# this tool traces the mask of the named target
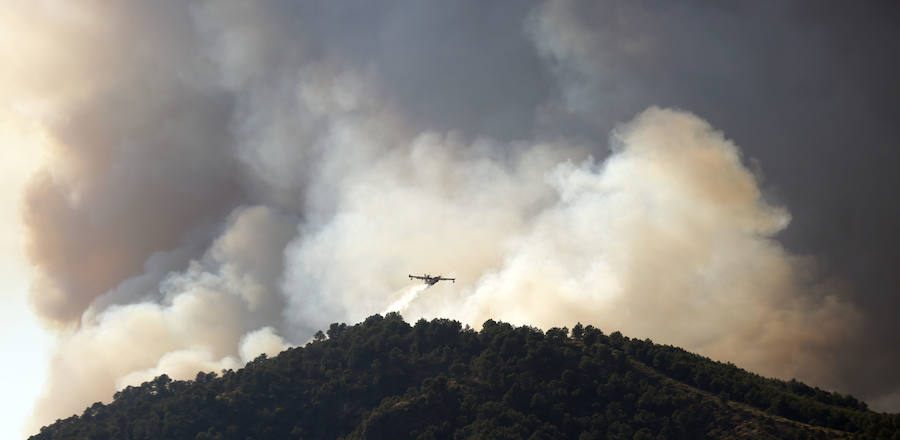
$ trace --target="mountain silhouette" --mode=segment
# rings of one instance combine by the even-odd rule
[[[48,425],[30,439],[467,439],[661,439],[741,438],[816,439],[847,438],[900,439],[900,415],[871,412],[863,402],[849,396],[810,387],[800,382],[771,379],[673,347],[586,327],[540,329],[487,320],[479,332],[448,319],[420,320],[411,326],[397,313],[371,316],[357,325],[333,324],[306,346],[288,349],[272,359],[261,355],[241,369],[197,374],[194,380],[174,381],[165,375],[116,393],[111,403],[90,405],[83,413]]]

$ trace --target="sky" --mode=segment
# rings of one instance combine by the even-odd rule
[[[770,376],[798,380],[862,398],[877,410],[900,412],[900,325],[894,317],[899,306],[900,208],[894,201],[898,159],[900,8],[886,3],[536,0],[483,3],[478,1],[310,2],[294,1],[82,2],[4,0],[0,21],[0,132],[3,192],[0,213],[3,374],[16,378],[18,400],[4,408],[1,437],[20,438],[159,374],[190,380],[197,372],[239,367],[258,355],[305,343],[319,329],[397,308],[408,319],[447,317],[478,327],[488,318],[545,328],[583,324],[675,345]],[[422,290],[406,274],[429,272],[457,278]]]

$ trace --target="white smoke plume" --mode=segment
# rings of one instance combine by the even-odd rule
[[[652,106],[612,131],[608,150],[604,140],[540,132],[542,111],[529,94],[527,116],[519,109],[484,126],[453,104],[454,97],[467,96],[467,70],[441,84],[430,75],[454,70],[447,59],[409,80],[428,92],[447,86],[439,95],[449,105],[421,113],[401,90],[404,82],[384,72],[417,72],[435,56],[417,40],[402,38],[417,19],[434,20],[432,8],[374,10],[370,24],[389,45],[372,48],[373,39],[339,31],[355,18],[340,8],[311,11],[302,6],[269,9],[241,2],[220,1],[108,9],[98,4],[72,15],[34,13],[34,21],[86,59],[50,53],[44,63],[72,70],[72,84],[36,84],[34,93],[50,96],[39,112],[58,154],[31,186],[27,208],[33,260],[42,276],[31,289],[35,309],[61,333],[44,396],[35,409],[34,428],[80,411],[94,401],[108,401],[116,390],[165,373],[176,379],[193,378],[197,372],[239,367],[259,355],[304,342],[332,322],[354,322],[381,311],[401,311],[406,319],[449,317],[476,327],[489,318],[545,327],[582,323],[677,345],[769,375],[798,378],[829,387],[853,386],[852,365],[834,355],[859,340],[860,312],[841,295],[844,285],[819,275],[813,259],[788,253],[776,239],[791,220],[787,208],[770,202],[737,146],[696,114]],[[474,32],[510,34],[552,32],[555,9],[493,11]],[[553,60],[582,55],[557,40],[538,35],[535,45]],[[409,287],[408,272],[452,273],[457,283]],[[497,53],[519,53],[520,39],[497,41]],[[135,64],[117,71],[104,61],[127,55]],[[505,133],[525,120],[530,126],[511,137],[483,135],[480,131]],[[471,16],[464,6],[431,6],[440,12]],[[471,59],[475,69],[492,70],[494,59]],[[433,122],[443,116],[467,127],[457,130]],[[507,84],[505,78],[492,78],[482,95]],[[469,41],[441,41],[447,48],[468,47]],[[105,41],[108,34],[129,36],[125,41]],[[529,77],[511,83],[531,84]]]
[[[77,383],[80,388],[43,402],[42,412],[70,413],[93,401],[106,399],[117,389],[166,373],[175,378],[192,378],[197,372],[237,367],[261,352],[272,354],[287,345],[278,334],[300,342],[334,321],[355,322],[380,311],[401,311],[409,318],[451,317],[476,327],[489,318],[544,327],[568,325],[578,321],[640,337],[654,337],[771,375],[802,378],[833,386],[840,379],[822,365],[831,345],[852,337],[859,316],[813,276],[806,260],[789,255],[772,239],[790,220],[786,210],[766,203],[752,174],[742,164],[738,148],[700,119],[685,112],[652,108],[616,130],[612,155],[600,164],[575,147],[543,144],[519,145],[513,157],[492,158],[494,144],[462,144],[434,134],[422,134],[408,146],[358,164],[343,156],[325,158],[343,162],[341,169],[318,183],[335,188],[333,213],[299,224],[264,207],[237,209],[205,255],[180,272],[172,272],[158,285],[159,299],[145,298],[136,303],[89,309],[78,330],[63,340],[55,362],[51,390]],[[454,273],[458,283],[438,286],[424,296],[425,285],[408,287],[404,274],[420,266]]]
[[[108,400],[116,390],[128,385],[137,385],[165,372],[175,379],[192,379],[198,371],[214,371],[238,367],[262,353],[275,354],[288,347],[271,326],[278,325],[282,301],[274,281],[281,270],[281,251],[295,229],[294,223],[264,207],[240,208],[231,215],[224,230],[201,259],[192,261],[183,271],[169,273],[153,291],[122,293],[126,287],[144,287],[139,283],[123,283],[123,289],[112,290],[107,294],[131,298],[131,303],[98,306],[87,310],[78,328],[61,336],[47,385],[47,396],[38,403],[36,414],[60,417],[76,413],[88,403]],[[104,304],[104,296],[96,304]]]
[[[743,166],[738,148],[700,119],[687,113],[653,107],[615,131],[613,154],[601,163],[569,149],[565,159],[557,153],[568,149],[547,145],[519,146],[516,161],[503,163],[484,157],[466,155],[478,146],[459,146],[432,136],[419,137],[407,152],[388,155],[352,175],[340,175],[337,214],[298,237],[288,247],[284,291],[288,293],[289,315],[306,331],[325,326],[331,316],[354,322],[386,304],[404,280],[395,275],[417,265],[456,271],[457,283],[405,304],[409,318],[449,316],[475,326],[489,318],[545,327],[583,322],[641,337],[655,337],[769,374],[785,376],[801,375],[818,383],[833,384],[828,372],[818,367],[832,343],[852,338],[859,319],[856,310],[836,297],[836,287],[816,279],[809,261],[786,253],[773,237],[789,223],[787,211],[766,202],[754,175]]]

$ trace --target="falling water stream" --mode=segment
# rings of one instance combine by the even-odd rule
[[[391,312],[403,312],[416,297],[430,286],[426,284],[420,284],[404,289],[399,290],[404,293],[395,301],[385,309],[384,314]]]

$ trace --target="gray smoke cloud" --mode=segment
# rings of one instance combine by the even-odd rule
[[[580,322],[677,345],[763,373],[856,393],[896,410],[896,376],[867,352],[867,311],[854,301],[853,285],[822,271],[818,261],[781,245],[792,216],[763,180],[739,147],[698,114],[651,104],[686,106],[666,83],[644,73],[672,60],[651,61],[667,49],[648,29],[669,26],[656,10],[610,2],[584,12],[582,3],[555,1],[487,6],[477,2],[398,2],[387,7],[363,2],[249,4],[235,1],[121,4],[89,3],[81,9],[23,5],[22,13],[42,37],[67,43],[36,57],[35,70],[66,72],[65,82],[52,76],[20,78],[55,149],[52,160],[28,188],[26,214],[32,259],[41,274],[30,292],[34,308],[60,335],[43,398],[35,407],[34,427],[77,412],[94,401],[110,399],[114,391],[164,373],[176,378],[192,378],[197,372],[239,367],[260,353],[274,354],[336,321],[353,321],[401,305],[406,319],[448,317],[476,326],[488,318],[546,327]],[[456,276],[457,283],[414,292],[405,274],[419,271]]]

